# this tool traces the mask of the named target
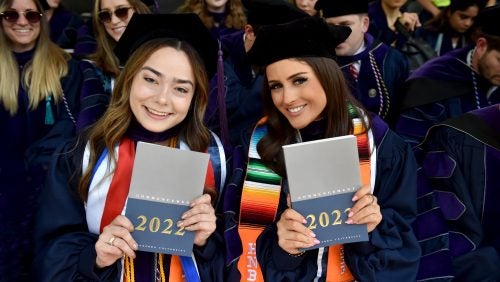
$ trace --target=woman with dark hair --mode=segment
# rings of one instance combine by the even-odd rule
[[[312,281],[316,278],[322,281],[415,281],[420,251],[411,227],[416,214],[416,164],[410,148],[377,116],[371,115],[354,99],[335,60],[335,47],[349,36],[349,28],[341,26],[328,26],[322,18],[308,17],[285,24],[262,27],[249,53],[251,61],[262,68],[264,73],[263,98],[265,118],[255,127],[250,143],[247,173],[242,186],[239,223],[237,227],[243,246],[243,255],[240,259],[249,266],[253,243],[247,241],[257,230],[256,253],[264,281]],[[300,249],[316,246],[319,242],[312,231],[307,227],[305,216],[294,210],[290,200],[290,193],[282,146],[295,143],[317,140],[350,134],[356,135],[360,161],[363,165],[362,187],[353,194],[351,211],[347,219],[346,224],[366,224],[369,235],[368,241],[331,246],[304,251]],[[241,264],[240,271],[244,276],[257,270],[251,268],[243,273]],[[226,230],[228,238],[232,230]]]
[[[182,275],[193,275],[203,281],[219,280],[223,265],[219,259],[222,237],[214,232],[216,228],[216,218],[214,208],[220,189],[224,184],[224,151],[218,138],[203,125],[203,118],[208,99],[208,74],[213,74],[217,58],[217,44],[195,14],[143,15],[135,14],[115,51],[120,60],[126,63],[117,80],[109,108],[100,120],[90,129],[73,142],[67,143],[58,154],[49,173],[47,186],[42,195],[35,235],[37,244],[34,276],[41,281],[182,281]],[[210,153],[210,157],[203,195],[191,201],[189,208],[175,225],[194,232],[194,254],[185,257],[138,251],[138,244],[135,240],[134,225],[125,214],[137,142],[146,142],[187,150]],[[165,182],[165,189],[177,189]]]
[[[427,22],[422,30],[422,36],[434,49],[437,55],[441,55],[452,50],[465,47],[469,44],[473,43],[471,36],[471,28],[477,15],[479,14],[480,10],[484,8],[486,4],[486,0],[452,0],[449,6],[446,7],[441,10],[437,17],[434,18]]]

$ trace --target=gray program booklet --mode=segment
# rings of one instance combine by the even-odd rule
[[[355,135],[343,136],[287,145],[283,146],[289,189],[293,208],[305,217],[307,221],[306,226],[315,233],[321,243],[311,248],[317,248],[332,245],[368,240],[367,225],[345,224],[352,204],[352,197],[361,185],[358,150]]]
[[[125,215],[131,220],[134,225],[133,237],[137,242],[140,250],[145,251],[186,256],[191,255],[194,238],[194,233],[177,227],[177,222],[181,219],[181,215],[188,210],[190,201],[202,195],[204,186],[209,158],[208,154],[186,150],[182,150],[144,142],[138,142],[137,146]]]

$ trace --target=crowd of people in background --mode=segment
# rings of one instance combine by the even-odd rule
[[[87,17],[75,12],[58,0],[0,0],[0,148],[0,281],[391,281],[500,281],[500,233],[495,225],[500,215],[500,182],[495,175],[500,169],[500,5],[493,0],[184,0],[168,14],[159,12],[164,2],[152,0],[95,0]],[[305,217],[292,207],[282,146],[350,134],[357,137],[359,151],[366,149],[370,173],[354,196],[348,224],[367,224],[369,240],[302,251],[319,243],[305,224]],[[147,142],[211,155],[202,195],[192,201],[188,209],[176,224],[195,234],[192,257],[185,257],[138,251],[132,221],[124,215],[137,142]],[[270,203],[256,191],[272,195]]]

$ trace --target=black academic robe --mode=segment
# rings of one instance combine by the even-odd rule
[[[500,281],[500,233],[497,227],[500,210],[498,203],[500,196],[500,182],[497,176],[500,169],[500,103],[462,115],[431,128],[425,140],[415,149],[421,168],[418,188],[419,200],[418,204],[419,216],[415,223],[415,229],[423,251],[418,279],[453,279],[457,281]]]
[[[467,63],[467,57],[474,47],[470,46],[450,52],[427,62],[410,75],[404,86],[403,96],[399,106],[401,113],[395,125],[395,131],[414,147],[423,139],[429,128],[449,118],[456,117],[466,112],[500,102],[500,90],[492,86],[490,82],[475,72]]]
[[[345,244],[345,258],[351,272],[358,281],[414,281],[416,277],[420,255],[420,249],[411,226],[416,216],[416,163],[410,147],[406,144],[378,118],[374,116],[374,122],[372,128],[377,149],[377,163],[374,193],[377,197],[380,206],[383,219],[376,229],[369,234],[369,241]],[[280,248],[278,244],[276,222],[267,227],[259,237],[257,244],[257,257],[264,274],[266,281],[313,281],[317,271],[317,256],[318,250],[307,251],[303,256],[293,257]],[[282,190],[278,217],[286,207],[286,193]],[[326,252],[322,259],[323,269],[327,266],[327,257]]]
[[[96,255],[95,245],[99,235],[89,232],[86,216],[85,204],[79,196],[77,189],[82,170],[82,163],[85,144],[81,142],[70,141],[63,146],[55,153],[44,189],[41,195],[35,228],[35,258],[32,276],[38,281],[64,282],[71,281],[119,281],[122,270],[121,260],[103,269],[96,269]],[[215,232],[208,238],[206,246],[193,248],[201,281],[223,281],[223,251],[222,234]],[[149,281],[143,277],[152,277],[153,258],[150,253],[137,251],[136,268],[136,275],[143,278],[139,281]],[[225,165],[221,161],[218,143],[212,138],[208,152],[209,152],[213,166],[217,191],[221,193],[220,187],[222,173],[218,166]],[[166,275],[168,280],[169,264],[166,264]],[[139,269],[147,269],[139,274]]]

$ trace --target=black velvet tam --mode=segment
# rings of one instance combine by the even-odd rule
[[[300,19],[285,24],[264,26],[261,28],[260,32],[248,54],[252,63],[258,66],[266,66],[277,61],[290,58],[307,57],[325,57],[335,59],[335,49],[337,45],[343,42],[350,35],[351,31],[350,27],[329,25],[322,18],[312,17]]]
[[[500,26],[499,22],[500,18],[500,4],[490,7],[484,8],[480,13],[477,18],[476,23],[481,29],[484,33],[495,36],[500,36]]]
[[[368,0],[350,0],[346,1],[324,0],[318,0],[315,5],[315,9],[321,13],[324,18],[336,17],[340,16],[356,14],[361,14],[368,13]]]
[[[300,18],[309,17],[309,15],[286,1],[280,0],[244,0],[243,3],[247,11],[247,22],[255,28],[265,25],[280,24],[289,22]]]
[[[206,67],[209,77],[212,77],[215,73],[217,68],[218,48],[218,44],[196,14],[191,13],[171,14],[142,14],[134,13],[128,24],[126,29],[115,47],[114,52],[118,58],[121,65],[124,65],[132,53],[142,44],[150,40],[158,38],[174,38],[189,43],[200,55]]]

